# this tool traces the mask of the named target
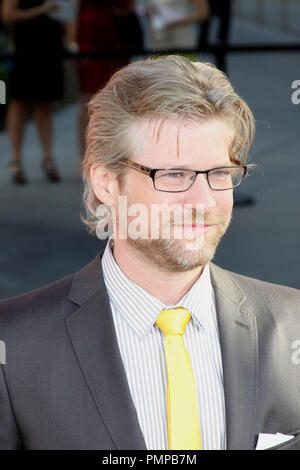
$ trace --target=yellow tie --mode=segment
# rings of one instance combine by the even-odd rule
[[[168,431],[169,449],[182,450],[201,450],[200,428],[197,395],[192,367],[183,339],[184,330],[191,316],[187,310],[181,307],[173,309],[162,310],[156,322],[157,325],[165,335],[165,356],[166,360],[168,381],[167,388]]]

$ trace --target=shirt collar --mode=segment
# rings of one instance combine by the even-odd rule
[[[111,248],[112,239],[110,238],[106,246],[102,259],[103,276],[110,300],[119,313],[126,322],[141,339],[149,333],[162,309],[169,308],[174,308],[180,306],[187,309],[190,312],[193,319],[200,328],[205,330],[208,326],[211,319],[212,287],[211,282],[209,265],[207,264],[204,268],[201,275],[180,301],[173,305],[166,305],[128,278],[122,271],[115,260]]]

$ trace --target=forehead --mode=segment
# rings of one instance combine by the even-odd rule
[[[214,164],[225,163],[229,160],[228,150],[233,136],[233,130],[229,124],[223,119],[214,117],[200,122],[190,121],[185,121],[181,122],[173,120],[160,121],[156,120],[147,120],[139,124],[136,130],[138,139],[134,160],[138,163],[154,167],[163,167],[166,165],[190,165],[198,163],[209,164],[215,162]]]

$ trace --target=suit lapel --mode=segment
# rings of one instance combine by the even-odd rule
[[[228,272],[211,263],[211,276],[215,294],[222,356],[225,400],[226,418],[227,449],[251,449],[254,445],[254,420],[256,409],[258,366],[258,352],[256,318],[245,309],[244,304],[246,297]]]
[[[95,402],[98,411],[117,450],[118,449],[146,449],[144,439],[138,421],[137,416],[128,385],[118,345],[111,311],[103,280],[99,255],[87,266],[75,275],[69,295],[69,299],[78,304],[80,308],[66,318],[66,324],[75,353],[86,382]]]

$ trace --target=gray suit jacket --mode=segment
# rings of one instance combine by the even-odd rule
[[[0,302],[0,339],[6,342],[6,364],[0,368],[0,449],[146,449],[145,444],[129,389],[118,346],[109,302],[102,274],[99,254],[91,263],[75,274],[38,290]],[[229,272],[211,264],[211,274],[216,298],[223,366],[226,416],[227,449],[255,449],[258,433],[280,433],[296,435],[292,440],[276,447],[283,449],[300,449],[300,368],[295,341],[300,340],[300,292],[294,289],[267,283]]]

